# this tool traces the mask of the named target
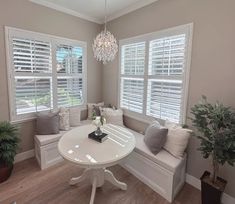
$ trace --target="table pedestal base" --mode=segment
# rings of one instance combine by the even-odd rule
[[[90,179],[92,186],[92,191],[91,195],[90,204],[93,204],[94,202],[94,201],[96,190],[97,187],[101,187],[104,183],[105,180],[109,181],[111,183],[122,190],[127,190],[127,186],[125,183],[121,182],[116,179],[111,171],[104,168],[100,168],[102,169],[85,169],[81,176],[74,178],[73,177],[70,181],[70,185],[75,185],[82,181],[86,179]]]

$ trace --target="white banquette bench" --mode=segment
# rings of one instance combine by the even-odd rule
[[[135,135],[136,141],[136,147],[134,150],[120,165],[135,176],[140,180],[162,196],[171,203],[183,185],[185,181],[186,155],[181,159],[176,158],[166,151],[162,150],[156,155],[152,154],[145,144],[143,140],[143,135],[135,131],[128,129]],[[59,153],[57,149],[57,145],[60,138],[67,131],[61,131],[60,134],[52,135],[35,135],[35,152],[36,158],[41,168],[44,169],[49,167],[63,160]],[[87,121],[83,121],[81,125],[88,124],[92,122],[88,120]]]

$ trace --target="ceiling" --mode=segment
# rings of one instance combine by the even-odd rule
[[[104,14],[105,0],[30,0],[31,2],[39,4],[59,11],[72,15],[97,23],[102,24],[104,23]],[[128,13],[135,10],[157,1],[158,0],[107,0],[107,11],[108,21],[112,20]]]

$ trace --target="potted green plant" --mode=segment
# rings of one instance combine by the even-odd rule
[[[13,125],[8,122],[4,121],[6,122],[0,122],[0,183],[6,181],[10,176],[13,168],[14,158],[15,157],[18,146],[20,140],[18,136],[18,130],[17,126]]]
[[[201,178],[201,186],[202,204],[221,204],[221,195],[225,188],[227,181],[219,177],[218,176],[219,167],[227,163],[232,166],[234,165],[235,161],[235,113],[230,107],[226,107],[222,104],[218,102],[211,104],[207,102],[207,98],[203,95],[201,102],[193,107],[191,111],[193,118],[191,118],[193,125],[197,130],[199,134],[198,138],[200,139],[200,147],[199,149],[205,159],[210,158],[212,159],[212,165],[213,169],[212,174],[207,171],[205,171]]]

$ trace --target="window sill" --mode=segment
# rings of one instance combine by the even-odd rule
[[[15,119],[11,119],[10,123],[14,125],[25,123],[30,122],[36,120],[37,117],[35,116],[28,117],[26,116],[25,118],[21,117],[23,118]],[[81,112],[82,111],[87,110],[87,109],[86,105],[84,105],[80,107]]]
[[[164,123],[164,120],[159,119],[149,116],[147,116],[143,114],[138,113],[125,109],[123,109],[124,115],[125,116],[126,116],[135,120],[148,124],[150,124],[152,121],[157,120],[161,123]]]

